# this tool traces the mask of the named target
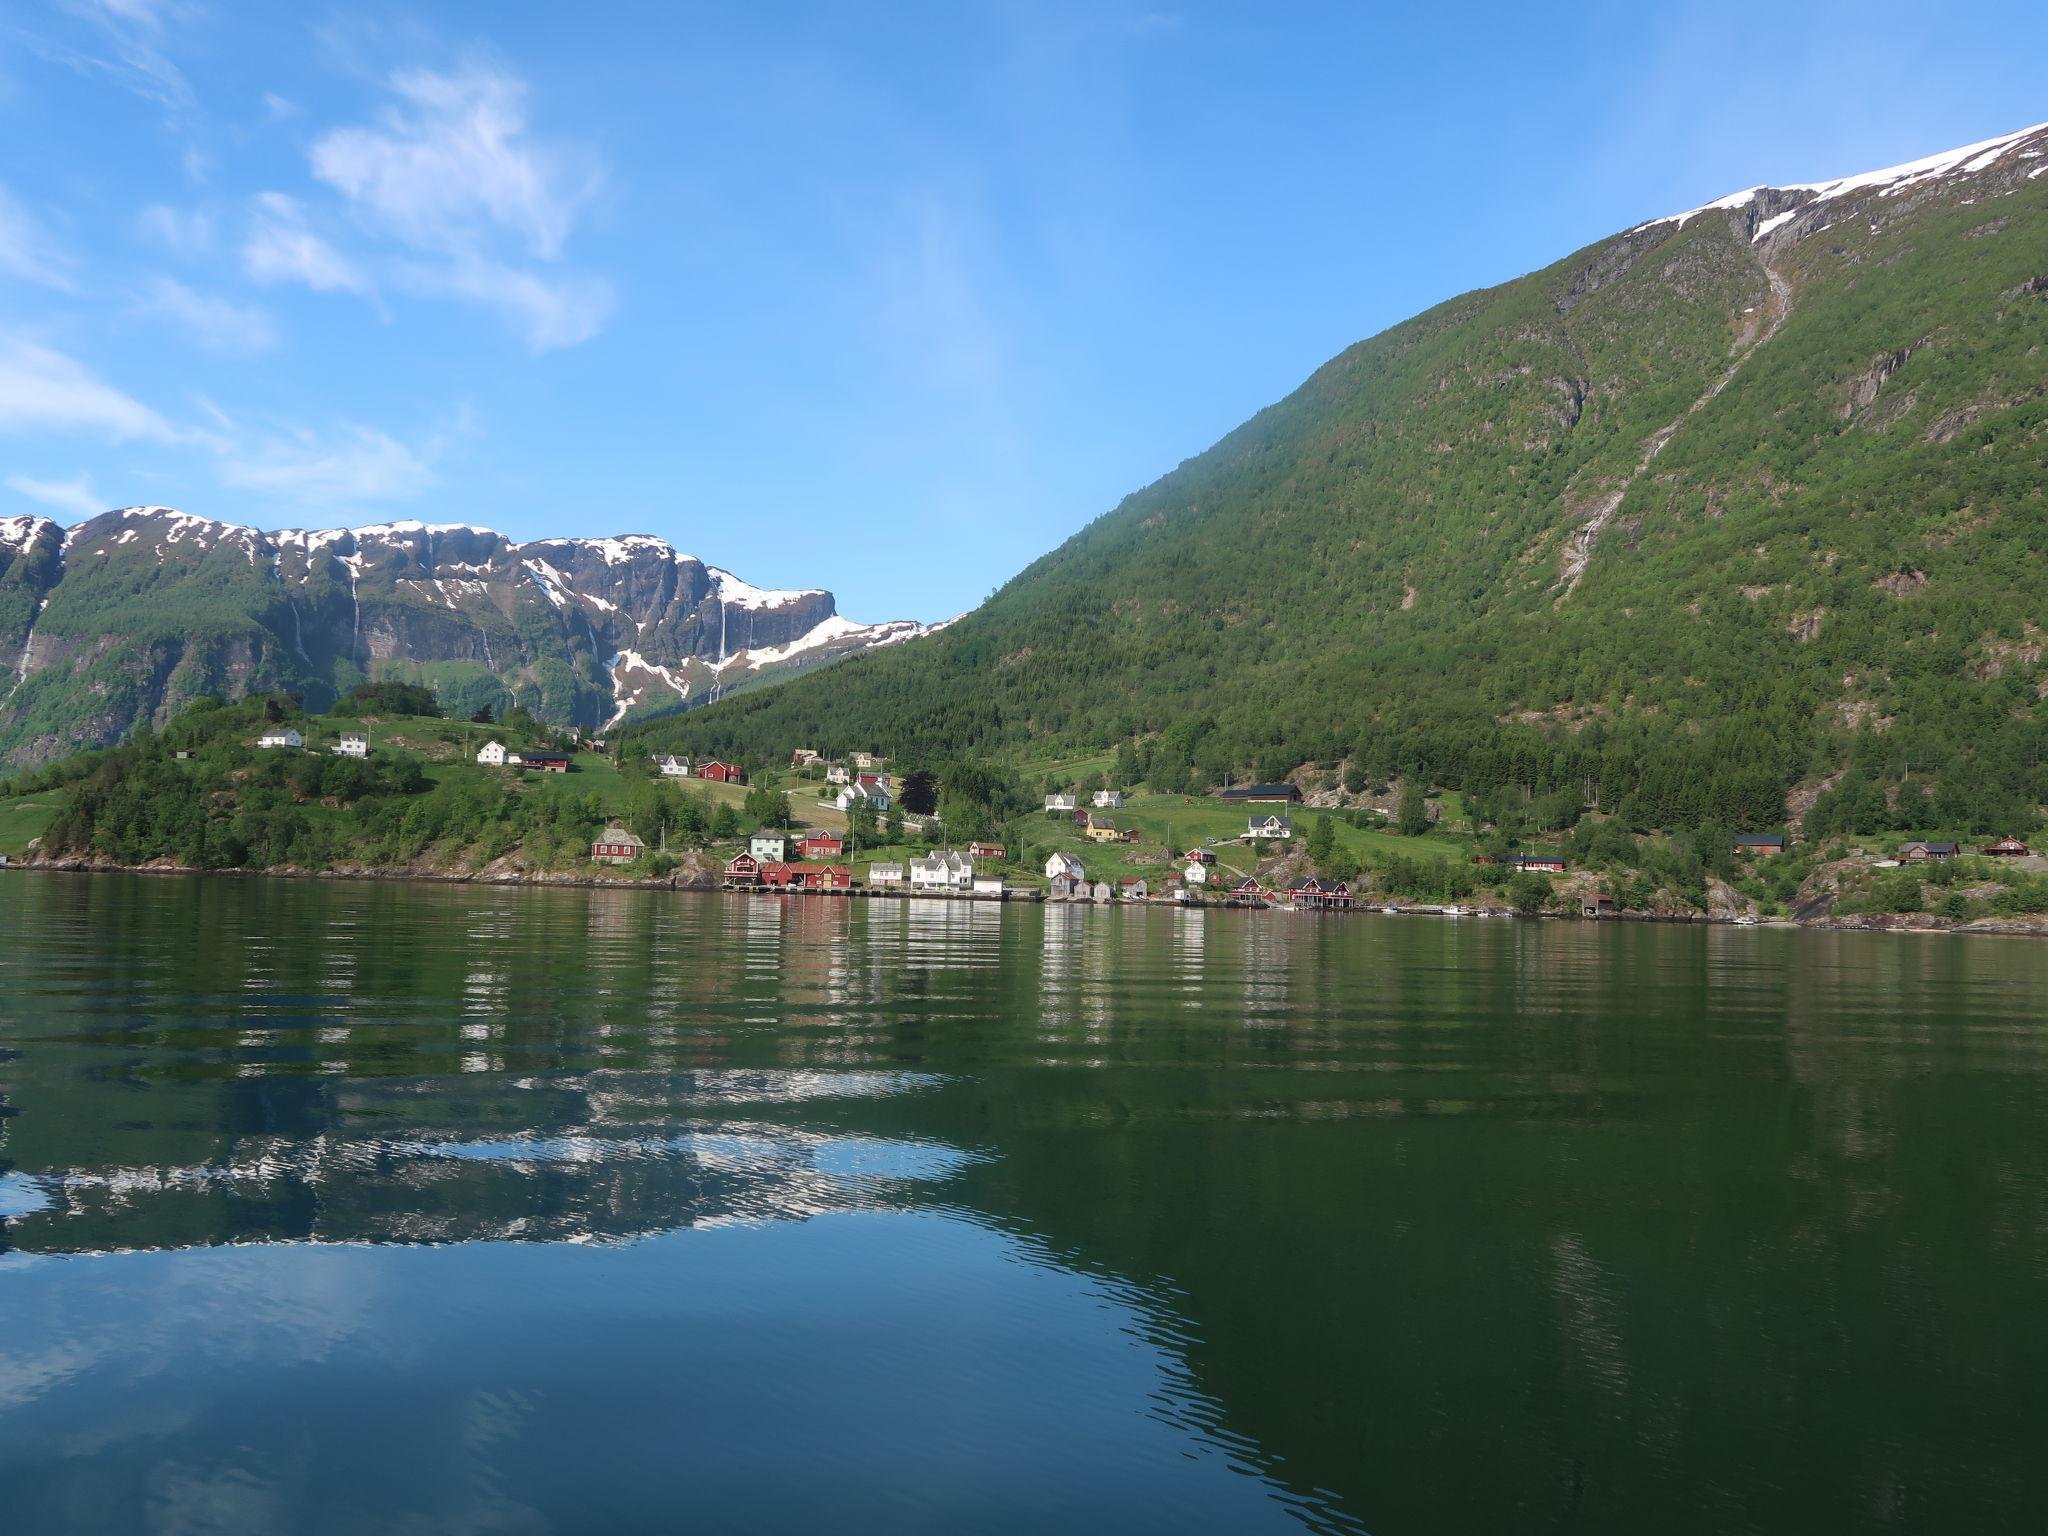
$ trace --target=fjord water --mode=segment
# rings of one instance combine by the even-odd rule
[[[1991,1531],[2036,1529],[2048,1484],[2048,947],[2025,941],[1603,925],[14,874],[0,892],[0,1527],[40,1531]]]

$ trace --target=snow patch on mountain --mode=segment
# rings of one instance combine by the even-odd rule
[[[641,705],[651,684],[656,681],[667,687],[679,701],[686,700],[690,692],[690,682],[669,668],[649,661],[636,650],[622,649],[606,664],[613,683],[614,711],[601,727],[601,731],[609,731]],[[639,681],[629,690],[626,685],[637,677]]]
[[[51,519],[34,515],[20,515],[0,519],[0,549],[28,549],[45,528],[55,526]]]
[[[1758,240],[1813,204],[1873,188],[1887,198],[1931,180],[1952,175],[1975,175],[1989,169],[2022,143],[2048,132],[2048,123],[2041,123],[2007,134],[1893,166],[1826,181],[1769,186],[1755,185],[1683,212],[1646,221],[1627,232],[1631,234],[1674,221],[1680,226],[1703,213],[1743,208],[1760,194],[1769,191],[1812,194],[1798,207],[1765,220],[1755,236]]]
[[[789,605],[807,598],[830,595],[819,589],[763,589],[753,586],[721,568],[706,566],[720,600],[744,609],[755,610]]]

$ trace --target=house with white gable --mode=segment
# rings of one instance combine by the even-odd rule
[[[1077,798],[1072,792],[1055,792],[1046,796],[1044,800],[1044,810],[1049,813],[1069,813],[1077,808]]]
[[[1292,834],[1291,818],[1271,814],[1251,816],[1248,821],[1248,836],[1253,839],[1291,840]]]
[[[903,864],[899,862],[880,862],[871,864],[868,868],[867,878],[869,885],[877,887],[896,887],[905,883],[905,872]]]
[[[509,760],[506,746],[501,741],[493,740],[488,742],[476,753],[476,762],[481,765],[490,766],[505,766]]]
[[[1095,808],[1110,809],[1124,808],[1125,796],[1121,790],[1113,789],[1103,789],[1093,792],[1092,803]]]
[[[345,733],[339,739],[333,750],[335,754],[360,759],[367,757],[369,742],[366,735],[358,733]]]
[[[912,889],[943,890],[971,890],[975,878],[972,863],[966,855],[956,850],[936,850],[929,854],[909,861],[909,878]]]
[[[1045,861],[1044,872],[1048,880],[1056,880],[1064,876],[1077,881],[1084,878],[1085,870],[1081,860],[1072,854],[1062,851],[1055,851]]]
[[[660,776],[667,778],[689,778],[693,774],[689,760],[671,755],[663,755],[655,758],[655,765]]]
[[[844,785],[852,781],[852,771],[844,762],[836,762],[828,765],[826,772],[826,779],[829,784]]]
[[[879,814],[886,813],[893,801],[889,789],[882,784],[861,782],[849,784],[842,788],[833,802],[843,812],[865,801]]]
[[[304,739],[300,732],[291,727],[277,727],[267,731],[257,740],[256,747],[267,750],[283,748],[296,749],[304,748]]]
[[[749,844],[749,851],[756,860],[766,862],[781,862],[785,860],[787,849],[787,839],[783,833],[762,831],[752,835]]]
[[[1209,868],[1199,861],[1190,860],[1183,871],[1183,879],[1189,887],[1205,887],[1210,877]]]

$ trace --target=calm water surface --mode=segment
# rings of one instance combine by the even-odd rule
[[[2035,1532],[2048,1496],[2048,945],[2022,941],[1385,918],[16,875],[0,876],[0,1530],[314,1532]]]

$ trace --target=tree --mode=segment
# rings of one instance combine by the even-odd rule
[[[847,809],[847,851],[852,854],[877,845],[877,813],[871,801],[863,797],[855,800]]]
[[[1336,845],[1336,833],[1334,821],[1328,814],[1316,816],[1311,824],[1306,842],[1307,851],[1311,860],[1320,868],[1329,857]]]
[[[1404,836],[1418,836],[1427,832],[1431,826],[1425,795],[1418,776],[1411,774],[1404,779],[1398,802],[1396,822],[1398,832]]]
[[[768,784],[760,784],[748,788],[743,805],[743,814],[762,828],[786,828],[794,825],[795,819],[786,794]]]
[[[920,815],[932,815],[937,809],[939,782],[936,774],[926,769],[917,769],[905,774],[898,799],[905,811]]]
[[[489,725],[494,723],[494,714],[492,708],[489,704],[485,704],[474,712],[470,717],[470,723]]]
[[[1523,916],[1536,916],[1541,912],[1551,893],[1549,883],[1540,876],[1529,872],[1520,872],[1513,877],[1508,886],[1510,899],[1516,912]]]

